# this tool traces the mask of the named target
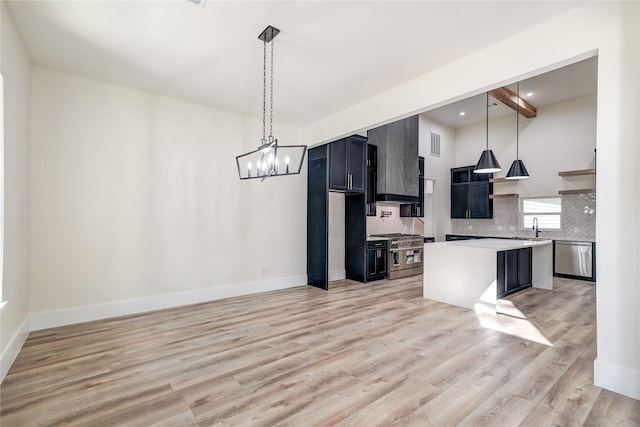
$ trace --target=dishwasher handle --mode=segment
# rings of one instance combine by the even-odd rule
[[[591,247],[593,243],[589,242],[567,241],[556,241],[556,245],[560,245],[579,246],[587,246]]]

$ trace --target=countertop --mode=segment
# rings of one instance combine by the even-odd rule
[[[476,239],[481,238],[485,239],[489,238],[502,239],[536,239],[532,234],[522,235],[486,235],[479,235],[459,233],[447,233],[447,235],[452,236],[462,236],[471,238]],[[547,240],[566,241],[575,241],[595,243],[595,239],[591,238],[577,238],[567,237],[549,236],[549,232],[545,231],[540,231],[541,236],[537,239]]]
[[[366,242],[367,241],[373,241],[388,240],[392,237],[376,236],[367,236]],[[405,237],[420,237],[433,239],[433,236],[425,236],[417,235],[418,234],[410,236],[408,235]]]
[[[461,240],[435,243],[436,246],[445,245],[449,246],[470,247],[485,249],[492,249],[497,251],[501,251],[531,247],[551,245],[553,240],[523,240],[501,239],[489,238],[487,239],[483,239]]]

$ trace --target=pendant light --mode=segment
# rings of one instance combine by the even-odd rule
[[[516,126],[517,131],[516,136],[516,160],[514,160],[505,178],[505,179],[510,180],[515,180],[526,179],[530,178],[527,170],[522,160],[519,159],[519,107],[520,103],[519,90],[519,81],[517,84],[517,89]]]
[[[489,117],[489,94],[487,91],[486,96],[486,150],[483,151],[479,160],[473,172],[476,173],[492,173],[502,171],[501,167],[494,154],[493,151],[488,148],[488,139]]]
[[[236,157],[238,173],[241,180],[258,178],[262,180],[272,176],[294,175],[299,174],[302,168],[302,163],[307,149],[306,145],[293,145],[289,146],[279,145],[277,139],[273,135],[273,83],[274,45],[273,40],[281,30],[269,25],[257,38],[263,42],[263,103],[262,126],[262,136],[261,143],[258,149]],[[269,124],[269,136],[266,135],[267,87],[267,44],[271,44],[270,55],[270,92],[269,105],[270,109]]]

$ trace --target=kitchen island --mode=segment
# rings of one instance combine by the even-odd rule
[[[549,290],[553,290],[552,240],[526,240],[492,239],[483,239],[454,241],[425,244],[424,255],[423,297],[426,298],[483,312],[496,313],[496,302],[499,296],[508,292],[507,283],[520,280],[527,287],[531,286]],[[507,260],[515,258],[515,263]],[[522,259],[518,261],[518,253]]]

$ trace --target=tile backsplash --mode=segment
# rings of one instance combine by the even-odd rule
[[[519,223],[519,200],[516,196],[508,198],[498,198],[494,200],[494,212],[493,219],[452,219],[452,234],[500,236],[508,237],[513,236],[534,236],[534,230],[521,230]],[[561,231],[540,231],[540,237],[545,237],[556,239],[595,241],[596,201],[596,193],[587,193],[583,194],[562,195]]]
[[[376,217],[368,216],[367,219],[367,235],[376,234],[403,233],[410,234],[414,233],[413,218],[409,217],[400,217],[400,209],[398,204],[383,204],[379,202],[376,205]]]

